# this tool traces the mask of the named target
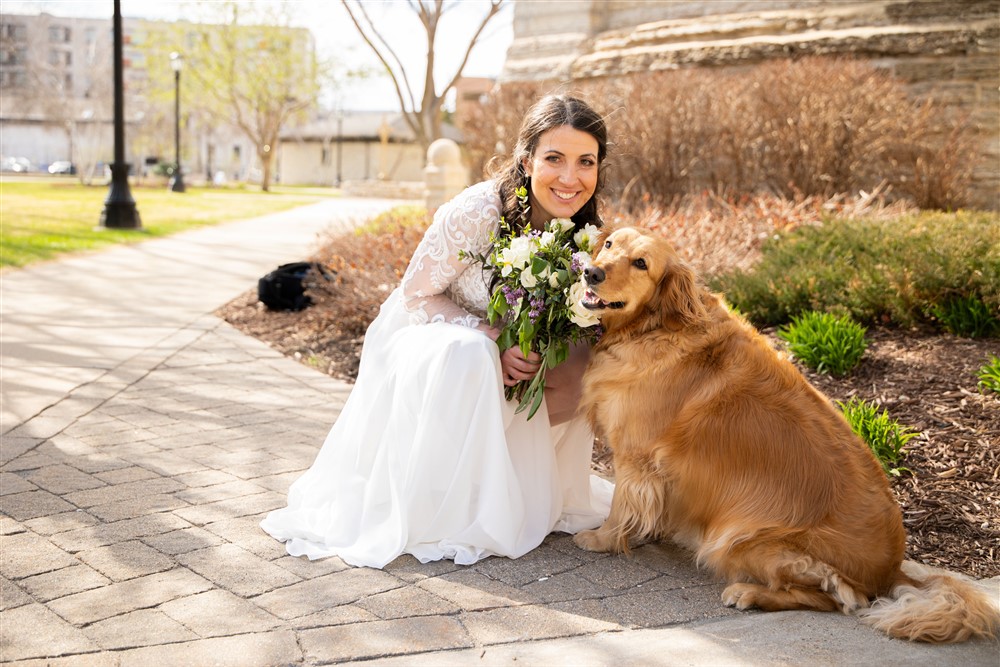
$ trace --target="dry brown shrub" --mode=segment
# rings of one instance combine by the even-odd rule
[[[737,197],[708,192],[676,198],[671,204],[663,206],[646,202],[641,206],[605,209],[605,217],[609,225],[638,225],[658,231],[671,240],[682,256],[700,274],[707,277],[737,269],[747,269],[758,260],[762,243],[776,234],[802,226],[818,226],[831,217],[877,219],[892,219],[906,213],[910,207],[904,202],[887,203],[881,189],[851,197],[840,195],[832,197],[808,196],[798,193],[790,199],[769,194],[746,195]]]
[[[950,114],[932,101],[920,103],[909,97],[902,84],[871,64],[850,59],[813,56],[796,60],[777,60],[737,69],[698,68],[656,72],[600,81],[574,82],[574,89],[607,117],[611,139],[607,196],[625,206],[643,207],[649,200],[663,205],[680,196],[707,191],[729,196],[767,192],[793,199],[801,195],[825,198],[883,187],[886,198],[907,198],[921,208],[957,209],[967,202],[972,174],[978,160],[969,119]],[[473,165],[480,169],[495,151],[506,152],[526,109],[541,93],[569,90],[549,82],[503,85],[492,95],[467,132]]]

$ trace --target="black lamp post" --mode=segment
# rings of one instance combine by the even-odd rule
[[[171,191],[185,193],[185,187],[182,174],[180,152],[180,76],[183,65],[183,58],[181,54],[177,52],[170,53],[171,66],[175,74],[175,169],[173,177],[171,180]]]
[[[113,19],[113,43],[114,109],[114,161],[111,167],[112,178],[108,196],[100,218],[100,228],[129,229],[141,229],[141,223],[135,202],[130,192],[128,180],[129,165],[125,162],[123,68],[122,45],[122,21],[120,9],[120,0],[114,0]]]

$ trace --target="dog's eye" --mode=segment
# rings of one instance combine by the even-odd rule
[[[604,247],[607,248],[611,248],[612,244],[613,243],[609,240],[605,242]]]
[[[633,266],[641,270],[647,270],[647,265],[644,259],[640,258],[632,262]]]

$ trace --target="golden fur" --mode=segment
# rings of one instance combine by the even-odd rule
[[[582,409],[613,451],[616,485],[610,515],[602,527],[576,535],[577,546],[594,551],[627,552],[629,539],[673,539],[694,551],[698,561],[729,582],[722,601],[737,608],[838,610],[855,613],[892,636],[932,642],[948,642],[996,635],[1000,615],[985,595],[954,577],[911,578],[901,571],[905,537],[901,516],[879,463],[837,410],[743,318],[730,312],[716,295],[699,286],[694,275],[666,240],[646,230],[625,227],[608,235],[586,273],[592,307],[600,310],[604,332],[584,377]]]

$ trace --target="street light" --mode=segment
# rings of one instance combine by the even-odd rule
[[[114,161],[111,166],[112,178],[108,196],[100,218],[100,228],[109,229],[141,229],[141,220],[129,188],[128,177],[129,166],[125,161],[123,65],[122,46],[122,21],[120,7],[120,0],[113,0],[113,72],[114,94]]]
[[[172,52],[170,55],[171,66],[175,74],[175,169],[173,177],[171,180],[171,191],[185,193],[185,187],[182,175],[180,152],[180,76],[183,65],[183,56],[177,52]]]

